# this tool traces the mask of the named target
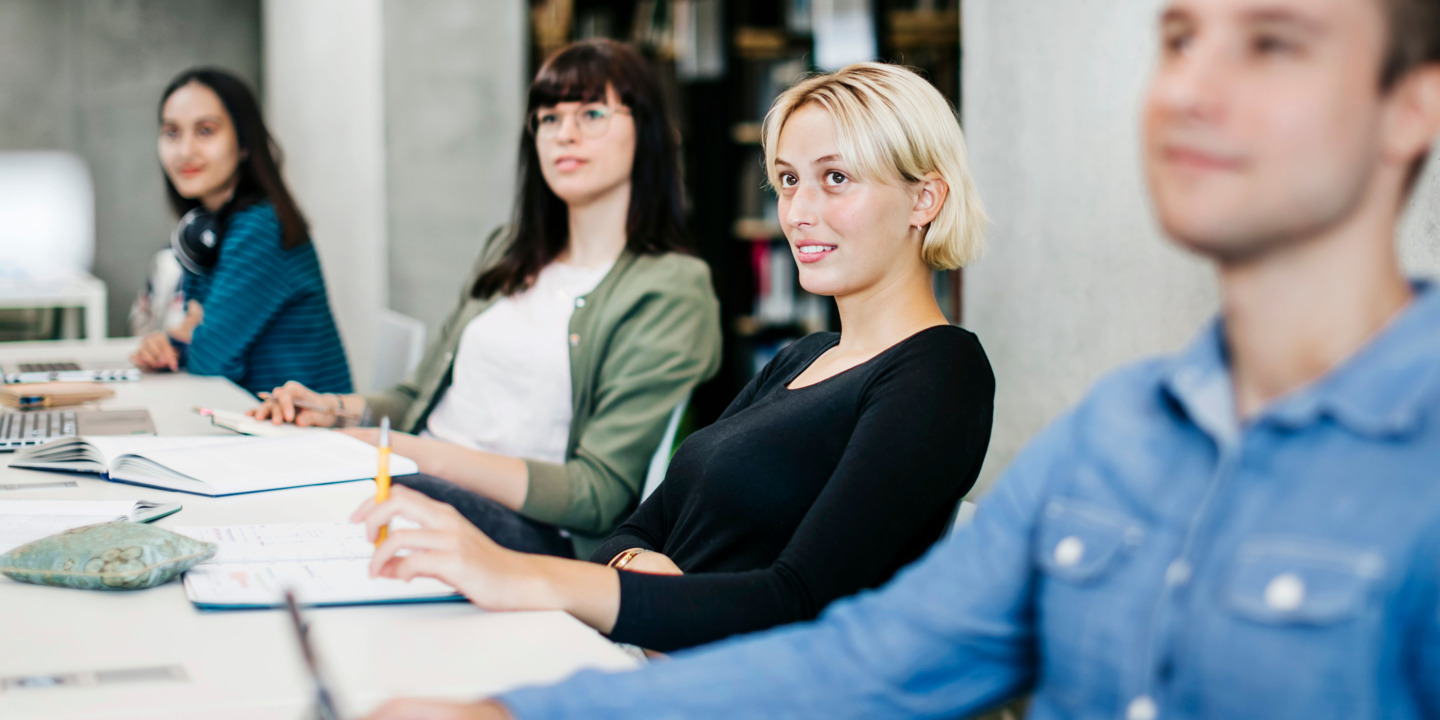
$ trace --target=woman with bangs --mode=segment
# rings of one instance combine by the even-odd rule
[[[359,418],[359,425],[373,426],[384,416],[404,432],[392,436],[393,451],[416,460],[422,473],[394,480],[449,504],[497,543],[520,552],[587,558],[602,538],[634,509],[651,459],[674,408],[719,367],[720,349],[718,306],[706,264],[689,253],[683,223],[676,134],[669,123],[658,81],[636,51],[621,43],[601,40],[571,44],[544,63],[530,87],[513,223],[490,234],[443,328],[408,381],[373,395],[323,395],[293,381],[275,389],[271,398],[250,412],[257,418],[308,426],[334,426],[338,418]],[[373,443],[378,432],[365,426],[345,430]]]
[[[842,320],[842,332],[813,334],[787,347],[748,385],[716,423],[693,434],[680,446],[659,489],[584,563],[506,551],[449,508],[402,489],[380,506],[367,501],[351,519],[365,522],[370,538],[397,515],[419,523],[421,528],[391,531],[372,559],[371,574],[394,578],[436,577],[458,589],[476,604],[491,610],[562,609],[618,641],[666,652],[815,617],[832,600],[881,584],[945,533],[956,504],[977,479],[991,430],[995,379],[976,336],[947,322],[932,293],[932,270],[959,267],[979,255],[986,220],[966,165],[964,143],[953,109],[928,82],[905,68],[866,62],[802,81],[779,97],[765,119],[764,148],[768,177],[778,192],[779,215],[805,290],[835,297]],[[400,702],[379,713],[381,717],[404,717],[421,706]]]

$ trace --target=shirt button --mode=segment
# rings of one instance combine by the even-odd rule
[[[580,340],[580,336],[577,334],[571,334],[569,337],[569,342],[572,347],[578,347]]]
[[[1173,560],[1167,568],[1165,575],[1165,579],[1168,585],[1173,586],[1183,586],[1188,582],[1191,576],[1191,566],[1184,558]]]
[[[1286,573],[1277,576],[1269,582],[1264,591],[1264,598],[1267,606],[1274,610],[1285,612],[1292,611],[1300,607],[1304,600],[1306,590],[1303,581],[1297,576],[1291,573]]]
[[[1155,720],[1158,716],[1158,708],[1153,699],[1148,696],[1140,696],[1132,700],[1127,709],[1126,716],[1126,720]]]
[[[1068,567],[1073,566],[1080,562],[1084,555],[1085,549],[1083,541],[1079,538],[1074,536],[1070,536],[1063,539],[1055,546],[1053,558],[1056,564],[1061,567]]]
[[[575,305],[577,308],[581,308],[585,307],[586,303],[586,299],[584,297],[580,297],[575,300]]]

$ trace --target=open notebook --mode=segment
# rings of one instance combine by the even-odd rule
[[[174,503],[164,504],[147,501],[117,500],[42,500],[19,499],[15,500],[0,500],[0,554],[14,548],[76,527],[119,520],[138,522],[149,522],[173,514],[181,509],[181,505]]]
[[[259,421],[243,413],[205,408],[195,408],[197,413],[209,419],[214,426],[226,429],[240,434],[261,437],[280,437],[304,435],[327,432],[326,428],[310,427],[299,427],[292,424],[275,424],[269,421]]]
[[[285,588],[293,588],[300,604],[323,606],[453,601],[464,600],[453,588],[434,579],[421,578],[408,582],[391,579],[371,579],[367,570],[375,547],[364,538],[364,526],[345,523],[303,523],[291,524],[174,528],[175,532],[219,545],[215,557],[195,566],[184,575],[185,594],[198,608],[212,610],[282,607]]]
[[[286,437],[266,438],[239,436],[136,437],[126,436],[65,438],[17,452],[10,462],[11,467],[101,474],[114,481],[210,496],[219,496],[360,480],[373,479],[378,466],[378,452],[373,446],[338,432],[318,432]],[[393,454],[389,457],[392,476],[419,472],[415,461]]]

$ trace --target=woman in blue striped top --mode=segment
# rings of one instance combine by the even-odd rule
[[[132,360],[146,370],[187,370],[193,374],[224,376],[255,394],[296,378],[321,392],[352,392],[348,363],[330,309],[320,265],[304,219],[281,179],[275,149],[252,93],[237,77],[216,69],[192,69],[174,79],[161,97],[159,150],[170,203],[181,219],[171,246],[186,272],[183,287],[188,311],[182,325],[147,336]]]

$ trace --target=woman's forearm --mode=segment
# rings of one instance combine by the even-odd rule
[[[510,509],[518,511],[524,504],[528,490],[528,468],[523,460],[473,449],[440,440],[407,435],[396,435],[395,452],[416,461],[421,472],[456,484],[497,502]]]
[[[537,555],[532,557],[549,597],[548,606],[563,610],[600,632],[607,634],[612,631],[618,618],[620,599],[619,571],[594,563]]]

